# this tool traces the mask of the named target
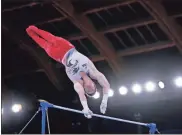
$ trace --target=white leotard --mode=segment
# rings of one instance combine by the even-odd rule
[[[86,72],[84,73],[89,74],[90,70],[91,70],[90,65],[90,63],[92,63],[87,57],[80,53],[75,49],[71,49],[67,54],[65,62],[66,73],[71,81],[73,82],[78,80],[82,79],[80,75],[80,72]]]

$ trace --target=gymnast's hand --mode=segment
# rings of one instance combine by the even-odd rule
[[[100,112],[103,114],[105,114],[107,107],[107,102],[102,102],[100,106]]]
[[[89,119],[93,117],[92,116],[93,112],[88,108],[82,110],[84,114],[85,117]]]

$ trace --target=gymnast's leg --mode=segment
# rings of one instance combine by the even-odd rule
[[[37,32],[38,31],[40,30],[34,26],[31,26],[26,29],[26,30],[28,34],[41,48],[46,49],[47,49],[50,44],[48,41],[43,38],[41,38]]]

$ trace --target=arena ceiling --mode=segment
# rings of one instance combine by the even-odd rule
[[[110,1],[100,0],[95,1],[83,0],[74,0],[46,1],[42,2],[34,0],[24,1],[9,1],[2,0],[2,31],[3,35],[2,42],[3,57],[10,60],[9,65],[6,65],[3,71],[3,78],[10,78],[19,74],[41,73],[46,75],[52,83],[58,90],[62,90],[68,88],[64,85],[67,81],[65,74],[62,75],[64,71],[62,65],[57,63],[48,57],[26,34],[25,29],[30,25],[35,25],[40,28],[48,31],[58,36],[62,36],[72,42],[80,52],[91,58],[96,65],[99,64],[108,69],[109,72],[116,77],[123,73],[122,62],[122,57],[153,51],[160,50],[167,48],[177,47],[180,52],[182,51],[182,40],[181,36],[182,16],[181,1],[177,0],[114,0]],[[12,67],[11,63],[16,63]]]
[[[73,89],[71,84],[64,71],[64,67],[47,56],[47,54],[28,37],[25,30],[29,25],[35,25],[40,28],[48,31],[58,36],[64,37],[74,44],[79,51],[91,59],[99,70],[104,73],[111,82],[115,83],[116,78],[120,78],[120,76],[125,74],[125,69],[123,65],[123,57],[128,56],[133,56],[148,52],[154,52],[159,50],[172,49],[177,48],[178,52],[182,52],[182,0],[91,0],[51,0],[39,1],[35,0],[19,1],[2,0],[2,70],[3,90],[12,89],[16,89],[24,91],[29,91],[39,97],[36,98],[43,98],[56,103],[64,102],[65,103],[71,99],[74,103],[75,92],[66,89]],[[64,94],[60,96],[60,92],[64,92]],[[73,96],[69,96],[71,92]],[[158,111],[155,112],[156,116]]]
[[[9,39],[14,39],[16,45],[7,49],[16,49],[17,54],[20,49],[25,50],[37,61],[32,66],[38,64],[38,67],[27,67],[39,72],[45,72],[48,77],[51,81],[58,89],[62,89],[60,85],[62,79],[57,74],[58,67],[62,65],[57,65],[51,60],[37,47],[33,43],[28,37],[25,32],[26,27],[33,24],[40,28],[48,31],[58,36],[62,36],[72,42],[80,52],[91,58],[95,62],[100,62],[108,63],[108,66],[112,69],[113,73],[122,73],[122,64],[119,60],[124,56],[132,55],[140,53],[158,50],[175,46],[182,52],[182,43],[181,32],[182,19],[181,6],[182,2],[178,0],[152,0],[119,0],[107,1],[101,0],[97,1],[79,0],[71,0],[49,1],[39,2],[35,0],[23,2],[23,1],[4,1],[2,3],[2,23],[3,33],[7,34]]]

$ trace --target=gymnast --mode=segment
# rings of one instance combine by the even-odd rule
[[[50,33],[40,29],[35,26],[30,26],[25,30],[28,34],[40,47],[44,49],[49,56],[58,62],[62,63],[65,67],[66,74],[73,83],[75,91],[76,91],[80,99],[80,101],[83,107],[83,112],[85,117],[90,118],[88,119],[92,118],[92,111],[89,109],[86,96],[91,97],[97,92],[97,89],[95,83],[91,79],[95,80],[102,86],[103,90],[103,96],[102,101],[100,106],[100,110],[102,114],[105,114],[107,108],[108,94],[110,88],[110,84],[106,78],[102,73],[98,71],[92,62],[85,56],[77,51],[74,46],[70,42],[63,38],[55,36]]]

